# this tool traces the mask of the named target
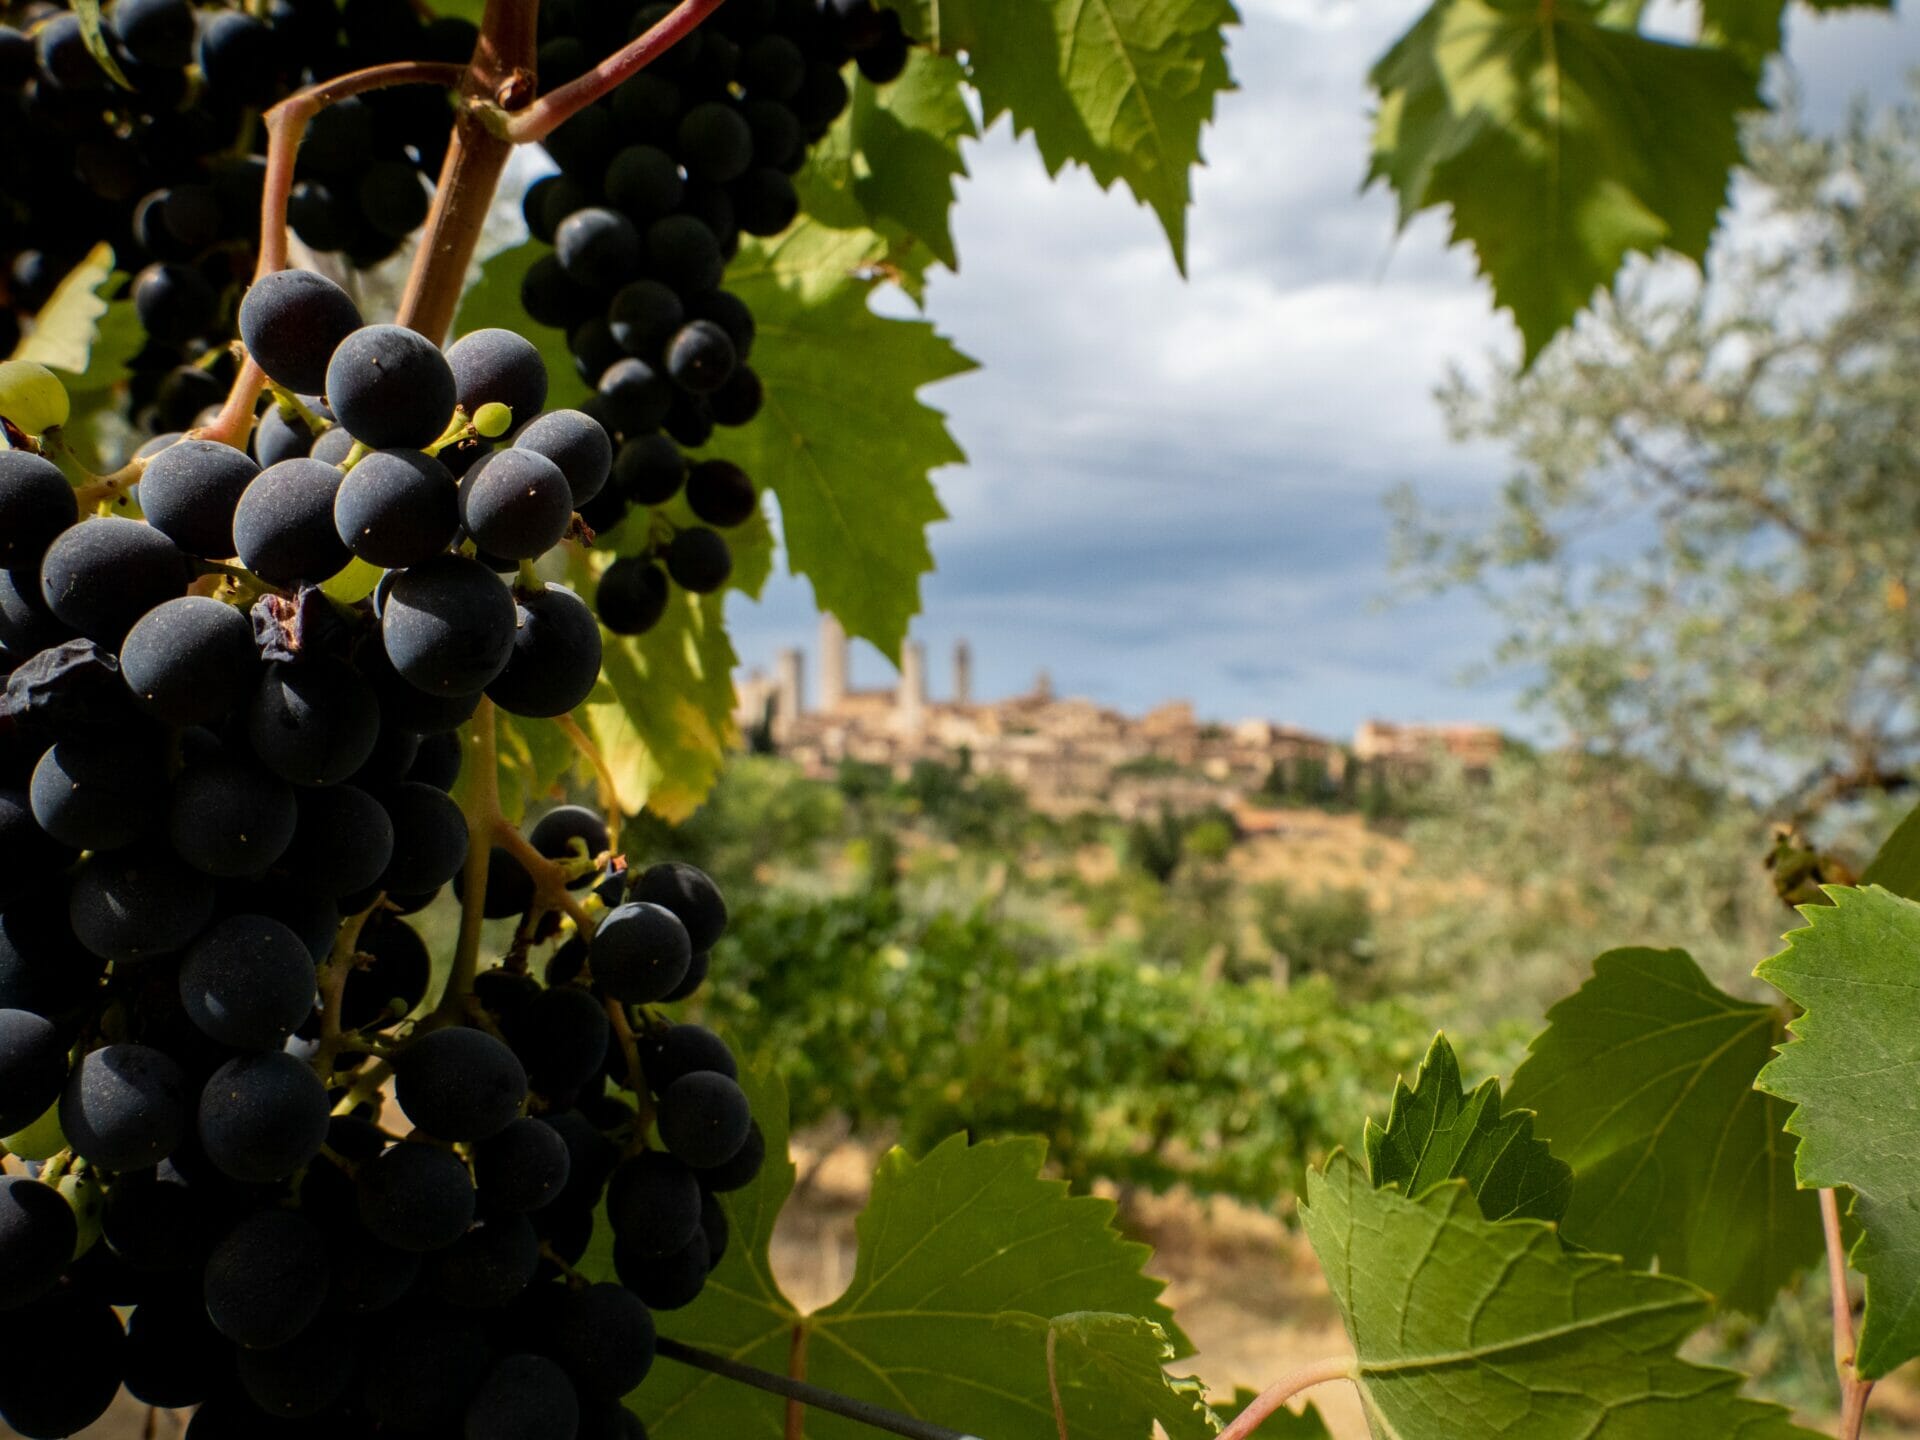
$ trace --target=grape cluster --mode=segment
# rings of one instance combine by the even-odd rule
[[[751,1180],[765,1149],[724,1043],[653,1008],[693,993],[726,926],[725,900],[701,871],[670,863],[628,873],[599,814],[571,805],[550,811],[491,857],[483,913],[521,919],[504,962],[477,975],[471,996],[422,1016],[434,967],[411,917],[465,870],[468,824],[448,792],[462,767],[457,728],[485,695],[510,713],[556,716],[581,701],[599,673],[600,631],[585,603],[522,566],[555,544],[611,470],[611,442],[590,416],[543,410],[548,378],[532,345],[506,331],[476,331],[443,351],[410,330],[363,323],[346,292],[312,272],[283,271],[248,290],[238,317],[247,348],[289,402],[261,417],[253,449],[161,436],[151,445],[136,496],[145,516],[85,515],[63,473],[27,448],[0,452],[0,1138],[38,1173],[0,1174],[0,1418],[32,1440],[67,1435],[98,1418],[120,1386],[154,1406],[197,1406],[191,1440],[315,1433],[483,1440],[594,1440],[642,1434],[620,1402],[650,1368],[654,1311],[688,1303],[728,1244],[716,1195]],[[619,1284],[574,1277],[604,1197]],[[580,891],[571,931],[555,912],[561,885]],[[534,947],[554,941],[540,981],[532,976]]]
[[[653,547],[614,564],[596,596],[600,618],[614,633],[639,634],[659,620],[673,583],[698,594],[724,585],[733,564],[722,530],[753,516],[758,501],[751,477],[724,459],[690,462],[683,451],[702,448],[717,426],[743,426],[761,410],[763,389],[749,362],[755,338],[753,314],[721,283],[743,235],[773,236],[789,227],[800,211],[792,177],[850,100],[843,72],[850,58],[874,84],[898,77],[910,49],[896,13],[863,0],[728,0],[708,22],[610,95],[572,118],[546,141],[560,172],[530,186],[522,208],[534,237],[554,247],[531,266],[522,285],[523,308],[538,323],[564,329],[579,374],[596,392],[584,407],[619,440],[610,483],[581,513],[590,528],[608,529],[632,506],[662,506],[680,494],[701,525],[678,530],[656,516]],[[542,84],[557,84],[586,69],[592,55],[654,25],[671,7],[625,0],[550,0],[542,9]]]
[[[465,61],[474,49],[475,27],[455,18],[423,23],[404,0],[275,0],[267,6],[193,6],[186,0],[116,0],[104,18],[103,37],[132,90],[121,89],[86,48],[78,16],[60,5],[34,0],[0,23],[0,129],[8,138],[0,194],[0,278],[9,304],[0,312],[0,355],[14,348],[23,318],[37,311],[66,272],[101,238],[112,244],[150,343],[134,365],[135,416],[151,428],[184,428],[222,395],[231,376],[223,350],[238,289],[252,271],[261,200],[264,135],[254,116],[293,89],[364,66],[400,59]],[[429,197],[421,173],[437,173],[449,137],[445,102],[432,90],[408,88],[378,92],[331,107],[316,120],[301,150],[291,213],[299,236],[315,250],[342,252],[359,267],[384,260],[425,217]]]

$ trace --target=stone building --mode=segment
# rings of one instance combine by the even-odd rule
[[[823,779],[849,761],[881,766],[904,778],[917,762],[966,763],[978,773],[1000,775],[1022,786],[1035,808],[1061,813],[1095,807],[1127,817],[1170,809],[1241,808],[1277,775],[1299,774],[1304,764],[1337,787],[1353,763],[1379,763],[1391,772],[1426,774],[1441,753],[1472,769],[1490,765],[1502,742],[1498,731],[1480,726],[1397,726],[1369,720],[1351,745],[1258,718],[1226,726],[1200,721],[1187,701],[1169,702],[1136,717],[1085,699],[1057,696],[1044,670],[1027,693],[991,702],[978,702],[972,695],[972,655],[964,639],[953,648],[951,693],[943,700],[931,696],[925,646],[910,640],[903,649],[898,683],[888,688],[856,689],[851,685],[849,637],[833,616],[821,617],[818,704],[807,705],[804,658],[797,649],[780,652],[772,679],[756,671],[740,684],[742,729],[764,725],[775,747]]]

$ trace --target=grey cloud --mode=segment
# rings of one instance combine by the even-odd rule
[[[1391,196],[1361,191],[1370,125],[1366,67],[1419,13],[1418,1],[1250,0],[1232,54],[1242,90],[1223,99],[1196,188],[1189,282],[1177,277],[1155,220],[1120,190],[1103,194],[1082,171],[1048,182],[1030,143],[1013,141],[1004,123],[971,149],[956,222],[963,272],[933,279],[927,312],[984,369],[927,391],[974,462],[935,477],[953,520],[931,532],[937,563],[915,633],[931,650],[936,693],[943,693],[949,646],[961,634],[972,640],[981,694],[1024,690],[1036,669],[1051,666],[1060,685],[1133,709],[1185,695],[1211,716],[1262,714],[1342,734],[1364,716],[1491,720],[1533,730],[1514,708],[1524,678],[1508,674],[1468,687],[1458,677],[1493,650],[1499,626],[1474,599],[1459,596],[1387,608],[1385,491],[1405,481],[1448,508],[1485,506],[1509,468],[1497,449],[1452,445],[1431,396],[1451,362],[1477,373],[1514,338],[1463,251],[1447,247],[1445,217],[1425,216],[1397,236]],[[1920,23],[1862,15],[1819,20],[1794,12],[1794,73],[1814,110],[1837,113],[1857,83],[1889,96],[1920,52]],[[751,664],[814,634],[805,583],[779,578],[763,603],[732,608],[738,646]],[[890,671],[873,651],[856,647],[856,681],[887,684]]]

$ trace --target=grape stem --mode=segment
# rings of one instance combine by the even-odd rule
[[[452,89],[461,86],[468,67],[446,62],[403,61],[369,67],[347,73],[295,92],[264,113],[268,141],[265,181],[262,202],[261,241],[255,279],[287,267],[288,241],[287,209],[294,178],[298,146],[313,118],[323,109],[358,94],[401,85],[420,84]]]
[[[94,477],[75,489],[76,504],[84,512],[104,501],[117,501],[138,484],[147,463],[146,458],[134,458],[118,469],[107,475]]]
[[[786,1377],[662,1336],[655,1346],[658,1354],[702,1370],[865,1425],[912,1440],[976,1440],[965,1433],[910,1416],[803,1381]]]
[[[267,390],[272,394],[283,417],[290,419],[297,418],[312,436],[317,437],[331,427],[332,423],[312,411],[297,394],[269,380],[265,383]]]
[[[643,1084],[636,1037],[624,1004],[611,996],[603,1000],[615,1043],[619,1044],[629,1086],[644,1113],[637,1114],[630,1154],[644,1147],[644,1135],[655,1119],[646,1088]]]
[[[1315,1386],[1337,1380],[1357,1381],[1355,1361],[1347,1356],[1334,1356],[1305,1364],[1290,1371],[1256,1397],[1221,1433],[1217,1440],[1245,1440],[1257,1427],[1294,1397]]]
[[[534,882],[534,902],[528,914],[534,918],[549,910],[560,911],[572,919],[583,939],[590,940],[599,923],[567,890],[570,877],[565,867],[542,855],[497,808],[490,818],[492,840],[521,863]]]
[[[431,84],[449,88],[460,85],[467,68],[448,63],[407,61],[370,67],[344,74],[293,93],[267,111],[263,118],[268,138],[261,210],[261,233],[255,279],[287,267],[288,245],[287,209],[294,178],[299,144],[314,116],[332,104],[361,93],[404,84]],[[259,366],[247,357],[218,416],[211,424],[191,432],[195,437],[244,449],[256,406],[267,381]]]
[[[211,424],[191,431],[189,436],[244,449],[254,420],[254,409],[266,382],[264,373],[249,355],[242,365],[219,414]]]
[[[789,1374],[794,1381],[805,1382],[807,1373],[807,1345],[809,1329],[803,1318],[794,1324],[789,1347]],[[784,1421],[784,1440],[803,1440],[805,1407],[796,1397],[788,1396]]]
[[[1055,1422],[1058,1440],[1070,1440],[1067,1418],[1058,1379],[1057,1356],[1058,1328],[1050,1324],[1047,1333],[1045,1355],[1050,1401]]]
[[[333,1108],[332,1115],[348,1115],[361,1104],[373,1101],[393,1074],[394,1068],[391,1058],[381,1058],[363,1070],[347,1093]]]
[[[542,1241],[539,1246],[538,1252],[542,1258],[548,1261],[575,1288],[584,1287],[592,1282],[579,1271],[553,1248],[550,1242]]]
[[[438,439],[424,449],[423,453],[436,457],[447,448],[478,435],[478,431],[463,409],[456,407],[452,420]]]
[[[582,76],[555,89],[505,121],[501,128],[506,139],[515,144],[538,142],[582,110],[616,88],[694,30],[721,4],[721,0],[682,0],[667,16]]]
[[[1874,1382],[1860,1376],[1855,1367],[1856,1347],[1852,1301],[1847,1278],[1847,1265],[1837,1194],[1832,1188],[1822,1188],[1819,1193],[1831,1293],[1835,1368],[1841,1391],[1841,1410],[1838,1440],[1857,1440],[1861,1433]]]
[[[320,976],[320,990],[322,998],[321,1037],[313,1062],[322,1080],[330,1080],[336,1055],[347,1046],[341,1023],[344,992],[347,980],[356,963],[360,936],[368,920],[385,903],[384,891],[365,909],[349,918],[341,927],[332,950]]]
[[[493,702],[483,696],[463,735],[470,750],[463,763],[463,772],[473,777],[463,806],[468,832],[468,850],[463,870],[461,920],[452,969],[433,1018],[441,1024],[461,1019],[476,976],[484,913],[484,903],[491,848],[490,839],[500,821],[496,713]]]
[[[460,100],[447,153],[396,317],[398,321],[440,344],[450,328],[498,182],[513,148],[509,141],[493,133],[491,117],[527,104],[533,97],[536,75],[538,0],[486,0],[477,47],[459,82]]]
[[[622,818],[617,786],[609,763],[595,742],[570,715],[561,715],[554,722],[595,771],[599,789],[599,798],[609,826],[609,849],[615,856],[619,854],[620,823]]]

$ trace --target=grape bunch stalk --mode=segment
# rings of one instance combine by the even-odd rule
[[[491,713],[560,717],[582,701],[600,673],[602,634],[588,605],[536,569],[609,479],[613,445],[592,416],[544,409],[549,380],[535,347],[509,330],[478,330],[442,349],[411,329],[364,322],[346,291],[312,271],[278,270],[245,293],[238,326],[275,396],[246,449],[204,437],[157,437],[138,472],[140,518],[82,507],[63,472],[28,446],[0,452],[0,1143],[33,1171],[0,1175],[0,1418],[31,1440],[68,1435],[102,1415],[120,1385],[154,1406],[197,1406],[191,1440],[307,1434],[577,1440],[642,1434],[623,1403],[654,1358],[654,1314],[689,1303],[729,1244],[718,1195],[752,1180],[765,1152],[732,1056],[716,1035],[660,1011],[701,985],[728,918],[719,889],[690,865],[627,869],[605,817],[576,805],[548,811],[525,832],[449,796],[467,758],[456,728],[475,716],[475,793],[495,793]],[[412,917],[451,882],[462,894],[485,878],[452,978],[429,1009],[433,965]],[[63,419],[65,398],[50,373],[19,362],[0,370],[0,412],[29,431]],[[501,964],[474,974],[480,913],[519,919]],[[604,1199],[618,1282],[577,1275]]]
[[[300,87],[374,64],[403,59],[464,62],[474,49],[476,27],[455,17],[423,22],[407,0],[276,0],[271,5],[191,5],[188,0],[115,0],[102,20],[101,37],[111,71],[88,49],[79,15],[63,5],[35,0],[8,9],[0,26],[0,129],[9,139],[0,188],[0,293],[0,355],[10,351],[63,276],[102,239],[111,246],[148,341],[132,364],[131,409],[143,429],[185,429],[222,400],[234,375],[225,345],[240,291],[252,273],[264,168],[258,111]],[[449,139],[444,102],[430,91],[394,90],[352,99],[322,113],[302,149],[290,213],[304,243],[364,268],[392,255],[428,213],[426,175],[438,173]]]

